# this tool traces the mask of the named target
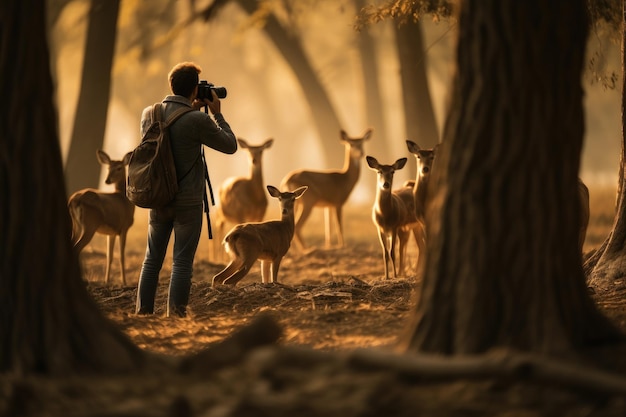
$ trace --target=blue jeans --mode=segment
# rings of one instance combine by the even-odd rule
[[[202,224],[202,204],[196,206],[184,207],[167,207],[150,210],[149,226],[146,252],[139,280],[136,309],[137,314],[153,314],[154,306],[160,271],[165,257],[172,230],[174,234],[173,262],[168,295],[167,317],[170,313],[185,317],[190,291],[194,257],[198,246]]]

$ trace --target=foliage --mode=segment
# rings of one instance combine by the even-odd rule
[[[379,22],[388,19],[394,19],[401,23],[405,23],[410,19],[414,21],[418,21],[426,15],[431,15],[434,20],[437,21],[445,17],[449,17],[452,15],[453,5],[451,1],[445,0],[386,0],[383,4],[377,5],[372,4],[368,5],[361,10],[357,17],[356,28],[360,29],[370,24]]]

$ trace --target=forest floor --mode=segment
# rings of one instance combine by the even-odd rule
[[[47,416],[152,416],[156,417],[297,416],[626,416],[626,387],[626,346],[602,347],[571,358],[544,358],[512,352],[494,352],[485,356],[452,360],[433,357],[427,359],[394,353],[394,348],[408,329],[419,284],[412,274],[385,281],[380,249],[368,210],[351,209],[346,217],[346,246],[338,249],[317,249],[305,255],[290,251],[281,265],[278,284],[261,285],[258,265],[236,286],[211,287],[211,277],[222,269],[225,261],[215,261],[204,236],[196,260],[188,318],[166,318],[165,309],[171,260],[168,256],[162,270],[154,316],[135,316],[136,285],[145,246],[145,213],[138,212],[126,255],[127,286],[122,286],[116,258],[113,266],[111,284],[103,284],[105,259],[104,242],[95,242],[80,255],[87,287],[105,313],[143,350],[183,358],[202,351],[210,352],[204,364],[185,373],[59,379],[6,377],[0,379],[0,415]],[[592,294],[600,309],[626,332],[626,283],[616,282],[612,291]],[[612,216],[604,209],[611,196],[604,200],[592,200],[592,223],[589,228],[586,249],[597,248],[611,228]],[[321,219],[312,218],[309,230],[309,241],[320,246],[323,240]],[[249,346],[229,343],[244,334]],[[409,260],[415,263],[416,253],[412,247]]]

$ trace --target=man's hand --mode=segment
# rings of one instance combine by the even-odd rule
[[[192,107],[197,110],[199,110],[205,106],[209,108],[212,114],[221,113],[221,103],[214,90],[210,90],[212,94],[213,100],[214,101],[210,101],[206,98],[202,100],[196,98],[192,103]]]

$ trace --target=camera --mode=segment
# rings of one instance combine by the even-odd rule
[[[205,98],[212,102],[213,99],[211,89],[215,91],[218,98],[221,99],[225,98],[227,95],[227,91],[225,87],[217,86],[211,83],[209,83],[205,80],[201,80],[198,85],[197,99],[203,100]]]

